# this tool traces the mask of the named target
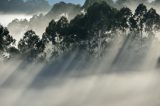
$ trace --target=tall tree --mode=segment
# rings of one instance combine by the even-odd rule
[[[69,23],[67,18],[63,16],[56,22],[53,20],[48,24],[50,25],[46,28],[46,32],[44,33],[44,37],[45,35],[48,39],[48,40],[52,41],[52,42],[54,45],[57,41],[56,37],[57,38],[58,38],[62,40],[63,38],[64,40],[68,32]]]
[[[153,32],[154,31],[156,31],[160,29],[160,17],[157,13],[155,9],[151,8],[146,14],[144,18],[145,22],[145,27],[146,25],[145,31],[146,31],[151,34],[149,34],[150,37],[154,35]]]
[[[147,12],[147,7],[143,4],[139,4],[135,11],[135,12],[134,16],[133,16],[137,23],[138,27],[137,28],[138,32],[140,32],[141,40],[142,40],[143,32],[145,20],[144,19],[145,15]],[[141,41],[141,42],[142,42],[143,41]]]
[[[48,38],[48,41],[53,41],[51,42],[55,43],[56,29],[56,24],[55,20],[52,20],[49,24],[47,28],[46,29],[45,34],[44,32],[43,38],[46,39],[46,42]]]
[[[22,54],[22,56],[26,57],[27,60],[31,61],[37,58],[38,54],[41,54],[39,53],[43,52],[44,48],[44,46],[41,41],[39,37],[40,36],[37,36],[35,32],[31,30],[30,30],[26,32],[24,37],[19,41],[18,46],[19,49],[21,54]]]
[[[125,32],[127,28],[131,27],[129,25],[129,21],[132,16],[132,13],[130,9],[125,7],[124,7],[121,9],[120,10],[117,14],[117,20],[116,25],[117,23],[117,28],[121,28],[120,29]]]
[[[9,47],[13,44],[15,43],[15,39],[13,39],[13,38],[9,33],[8,29],[0,25],[0,51],[6,51],[8,48]]]

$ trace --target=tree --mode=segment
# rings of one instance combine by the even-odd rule
[[[9,33],[8,29],[0,25],[0,57],[4,59],[8,58],[7,59],[9,58],[11,54],[8,54],[11,52],[9,51],[12,46],[14,45],[16,40],[14,39],[13,38]]]
[[[146,26],[145,24],[146,27],[145,30],[146,31],[149,33],[150,37],[153,36],[153,31],[155,31],[159,29],[160,29],[160,17],[157,13],[155,9],[152,8],[146,13],[144,18]]]
[[[49,25],[46,29],[46,31],[44,35],[45,36],[47,37],[50,42],[51,40],[54,45],[57,41],[56,40],[57,36],[58,37],[61,39],[65,39],[66,35],[67,37],[68,31],[69,23],[67,18],[62,16],[56,23],[53,19],[49,24]]]
[[[138,24],[138,29],[142,34],[142,32],[144,25],[144,20],[145,22],[144,17],[147,12],[147,7],[143,4],[139,4],[135,11],[134,17]],[[141,34],[141,36],[142,36],[142,35]]]
[[[42,51],[43,53],[44,47],[44,46],[41,41],[39,37],[39,36],[36,35],[34,31],[30,30],[26,32],[24,37],[19,41],[18,46],[19,49],[21,54],[27,58],[27,60],[31,61],[35,59],[36,57],[37,59],[38,53],[39,55]]]
[[[51,42],[55,43],[56,29],[56,23],[53,19],[49,24],[47,28],[46,29],[45,33],[44,33],[43,37],[45,40],[45,42],[48,41],[53,41]],[[49,40],[47,40],[47,39],[48,39]]]
[[[86,27],[86,23],[87,19],[86,19],[85,15],[81,14],[79,15],[77,15],[74,19],[70,21],[69,27],[70,35],[69,35],[71,43],[72,42],[78,43],[82,40],[84,40],[88,37],[86,37],[88,28]]]
[[[129,25],[129,21],[132,16],[132,13],[130,9],[125,7],[124,7],[121,9],[120,10],[117,14],[117,20],[116,24],[117,28],[119,28],[123,31],[125,32],[127,28],[131,27]]]
[[[58,31],[56,31],[60,36],[61,37],[65,37],[65,34],[67,34],[67,29],[69,25],[68,19],[66,17],[62,16],[58,21],[56,25],[56,30]]]
[[[0,25],[0,51],[4,51],[2,52],[6,51],[7,51],[7,50],[11,45],[15,43],[15,39],[13,39],[13,38],[9,33],[8,29]]]
[[[136,30],[137,32],[138,24],[137,26],[137,22],[132,16],[129,20],[130,30],[135,32]]]
[[[137,30],[138,34],[140,31],[141,42],[141,46],[142,44],[143,32],[145,20],[144,19],[145,15],[147,12],[147,7],[143,4],[139,4],[135,11],[135,12],[134,16],[133,16],[136,21],[137,25],[137,28],[138,32]]]
[[[103,2],[99,3],[95,3],[89,8],[88,8],[86,16],[87,18],[87,26],[88,24],[89,28],[92,28],[89,26],[95,26],[99,29],[103,29],[104,27],[109,30],[110,29],[112,24],[114,23],[115,19],[115,17],[118,11],[114,8],[110,7],[107,3]]]

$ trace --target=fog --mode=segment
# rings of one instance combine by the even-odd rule
[[[20,59],[15,58],[9,61],[0,62],[0,106],[160,106],[160,74],[158,66],[158,59],[160,56],[160,40],[159,36],[160,32],[155,32],[156,38],[147,38],[145,32],[142,32],[142,39],[136,36],[132,37],[132,33],[126,37],[123,32],[118,32],[117,30],[116,36],[112,42],[104,51],[102,56],[98,57],[95,56],[89,57],[89,55],[86,51],[80,50],[77,48],[69,52],[67,52],[63,55],[43,63],[29,62],[24,61]],[[29,20],[32,16],[19,14],[20,15],[6,14],[0,14],[0,23],[5,26],[9,23],[15,18],[20,19],[25,19],[25,18]],[[22,37],[23,33],[19,33],[21,34],[12,36],[18,40]],[[99,47],[97,51],[99,55],[101,52],[101,43],[97,43]],[[46,54],[47,60],[53,57]],[[38,31],[40,27],[36,27]],[[45,47],[49,49],[53,47]],[[49,46],[53,46],[52,44]]]
[[[29,19],[33,16],[32,15],[18,14],[0,14],[0,24],[7,27],[7,26],[12,20],[17,19]]]
[[[65,56],[60,58],[55,61],[46,64],[44,63],[35,63],[29,64],[25,62],[17,60],[13,62],[5,63],[1,63],[0,78],[0,105],[5,106],[159,106],[160,104],[159,100],[160,86],[160,73],[156,67],[157,59],[160,53],[160,42],[154,39],[147,42],[142,45],[138,40],[131,41],[130,38],[118,37],[107,50],[103,58],[97,59],[93,58],[91,61],[87,62],[87,54],[78,50],[73,51]]]

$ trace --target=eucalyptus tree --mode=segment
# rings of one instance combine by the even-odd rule
[[[119,29],[126,33],[126,31],[129,27],[130,28],[129,22],[131,17],[132,17],[132,12],[129,8],[125,7],[124,7],[122,8],[121,8],[117,14],[117,21],[116,22],[118,30]]]
[[[11,48],[13,48],[16,40],[10,35],[8,29],[7,28],[0,25],[0,57],[3,59],[10,58],[10,57],[13,52],[16,54],[13,50],[11,54]]]
[[[41,41],[38,35],[36,35],[36,33],[34,31],[30,30],[28,31],[24,34],[24,37],[20,40],[18,44],[18,48],[23,58],[26,58],[26,60],[31,61],[35,60],[38,56],[39,54],[43,52],[45,46],[44,45]]]
[[[137,32],[139,36],[140,34],[141,43],[141,47],[142,45],[143,34],[145,19],[144,19],[146,12],[147,14],[147,7],[143,4],[139,4],[135,11],[135,13],[133,17],[136,21],[137,25]]]
[[[155,34],[152,32],[159,30],[160,28],[160,17],[158,13],[157,13],[155,9],[151,8],[152,9],[148,9],[150,10],[146,13],[145,18],[145,27],[146,25],[145,31],[147,31],[148,32],[150,37],[151,37]]]
[[[57,21],[57,22],[53,20],[51,21],[46,29],[46,30],[43,36],[46,36],[50,42],[51,40],[53,44],[56,44],[56,38],[60,38],[61,40],[65,38],[68,30],[68,27],[69,23],[67,18],[63,16]]]
[[[15,39],[13,39],[13,38],[9,33],[8,29],[0,25],[0,51],[6,51],[8,48],[9,47],[13,44],[15,43]]]

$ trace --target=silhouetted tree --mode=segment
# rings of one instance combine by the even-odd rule
[[[66,33],[67,35],[67,30],[69,23],[67,18],[63,16],[58,20],[58,21],[56,25],[56,33],[60,35],[60,37],[65,37]]]
[[[48,38],[49,41],[52,41],[54,43],[55,43],[56,29],[56,23],[53,19],[49,24],[47,28],[46,29],[45,33],[44,33],[43,37],[45,40],[46,42]]]
[[[84,40],[88,37],[86,37],[88,28],[87,27],[86,23],[87,19],[86,19],[85,15],[81,14],[82,15],[78,15],[72,20],[71,21],[69,26],[70,36],[70,41],[78,43],[82,40]]]
[[[113,25],[115,21],[115,17],[118,11],[114,8],[110,7],[109,5],[104,2],[100,2],[102,3],[97,3],[93,4],[90,8],[88,8],[86,16],[87,18],[87,24],[89,27],[89,29],[94,26],[96,27],[94,28],[100,29],[104,29],[104,28],[108,30],[110,30],[112,25]]]
[[[138,26],[137,30],[140,31],[141,35],[142,38],[142,33],[144,26],[144,22],[145,24],[144,20],[145,22],[144,17],[147,12],[147,7],[143,4],[139,4],[135,11],[134,18],[136,21]]]
[[[36,35],[34,31],[30,30],[26,32],[24,37],[19,41],[18,46],[19,49],[21,54],[22,54],[22,56],[26,57],[27,60],[31,61],[37,58],[38,54],[41,54],[39,53],[43,52],[44,48],[44,46],[41,42],[39,37]]]
[[[45,31],[44,36],[46,36],[50,42],[51,40],[54,45],[57,41],[58,42],[56,38],[59,38],[59,40],[65,39],[65,38],[67,35],[68,29],[68,25],[69,25],[68,21],[66,17],[61,17],[56,23],[53,19],[49,24],[49,25],[46,29],[46,33]]]
[[[127,28],[129,28],[130,27],[129,22],[130,18],[132,17],[132,13],[130,9],[125,7],[121,9],[120,10],[117,14],[117,23],[116,21],[117,27],[115,28],[120,28],[121,30],[125,32]]]
[[[8,29],[0,25],[0,51],[6,51],[8,48],[9,47],[13,44],[15,43],[15,39],[13,39],[13,38],[9,33]]]
[[[150,37],[152,36],[153,38],[153,31],[159,30],[160,28],[160,17],[157,13],[155,9],[152,8],[146,13],[144,18],[146,26],[145,24],[146,28],[144,29],[148,32]]]

